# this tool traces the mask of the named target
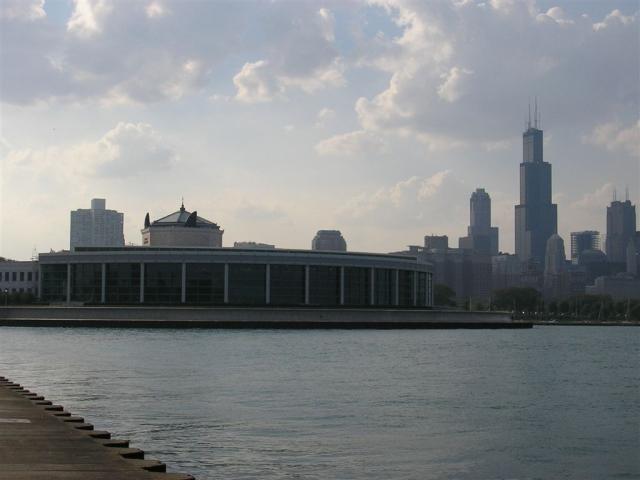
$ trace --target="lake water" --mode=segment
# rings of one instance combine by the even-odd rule
[[[640,478],[640,327],[572,327],[550,326],[524,330],[422,330],[414,331],[308,330],[148,330],[33,328],[0,328],[0,373],[43,395],[118,438],[130,438],[133,446],[168,464],[170,470],[190,473],[201,479],[461,479]]]

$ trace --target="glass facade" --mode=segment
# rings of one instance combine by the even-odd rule
[[[374,299],[376,305],[390,306],[395,304],[395,270],[391,269],[380,269],[376,268],[374,274],[375,281],[374,282]]]
[[[340,268],[333,266],[310,266],[309,279],[309,303],[312,305],[339,305],[340,299]]]
[[[228,282],[229,303],[240,305],[262,305],[266,303],[266,265],[244,264],[230,264]]]
[[[146,263],[144,266],[144,303],[169,304],[181,303],[182,269],[182,263]]]
[[[369,268],[355,267],[344,267],[344,305],[361,306],[370,305],[371,289],[371,271]]]
[[[297,265],[270,265],[270,303],[274,305],[300,305],[304,304],[305,298],[305,267]]]
[[[59,302],[66,301],[67,283],[67,264],[50,264],[48,265],[41,265],[42,278],[41,295],[43,301],[54,302]]]
[[[208,263],[206,264],[186,264],[186,302],[193,304],[224,304],[224,264],[220,263]]]
[[[417,306],[425,306],[427,302],[427,274],[424,272],[417,272]]]
[[[414,294],[414,289],[413,285],[414,273],[413,271],[400,270],[398,274],[398,282],[399,290],[398,294],[399,298],[399,305],[404,306],[411,306],[415,303],[413,302]]]
[[[106,265],[106,303],[117,304],[132,304],[140,302],[140,263],[112,263]]]
[[[101,299],[102,269],[101,264],[97,263],[89,264],[71,264],[71,301],[75,302],[94,303],[100,303]]]

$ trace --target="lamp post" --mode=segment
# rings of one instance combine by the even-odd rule
[[[6,288],[4,289],[5,303],[5,308],[8,304],[8,288]]]

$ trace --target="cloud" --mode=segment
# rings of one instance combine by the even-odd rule
[[[316,152],[320,155],[353,156],[363,154],[376,154],[387,152],[387,146],[384,140],[380,137],[364,130],[360,130],[353,132],[334,136],[317,143],[315,147]]]
[[[68,32],[75,34],[81,37],[88,37],[93,35],[102,33],[104,22],[106,18],[112,11],[113,6],[108,0],[74,0],[75,6],[70,19],[67,23],[67,28]]]
[[[241,70],[233,77],[233,82],[237,90],[235,97],[236,100],[246,103],[255,103],[271,101],[278,92],[279,86],[268,70],[268,61],[262,60],[252,63],[245,63]]]
[[[596,126],[590,134],[583,137],[583,142],[605,148],[610,151],[615,152],[623,152],[633,156],[640,156],[640,120],[635,123],[627,127],[617,122],[612,122],[606,123]]]
[[[527,96],[543,91],[540,102],[557,127],[583,126],[594,118],[605,118],[612,111],[621,112],[623,118],[636,117],[639,106],[638,83],[638,60],[640,49],[637,39],[638,15],[626,16],[615,10],[601,22],[594,22],[586,14],[572,19],[558,6],[539,13],[533,2],[494,1],[489,4],[473,2],[425,2],[418,0],[378,0],[373,3],[382,6],[391,16],[401,33],[393,38],[374,38],[374,53],[364,52],[359,64],[390,73],[387,87],[373,95],[359,98],[354,105],[361,130],[411,136],[424,139],[446,139],[451,145],[466,146],[493,144],[504,139],[505,122],[514,123],[514,116],[526,111]]]
[[[0,6],[0,19],[18,20],[27,21],[34,21],[46,17],[46,13],[44,9],[45,0],[3,0]]]
[[[74,179],[93,176],[126,178],[143,174],[151,174],[168,170],[177,160],[177,153],[164,142],[160,135],[148,124],[135,124],[121,122],[95,142],[86,142],[68,146],[55,146],[38,150],[29,149],[11,150],[7,156],[7,164],[12,171],[27,170],[36,175],[54,178]]]
[[[316,120],[315,127],[324,127],[327,123],[335,118],[335,111],[329,108],[325,107],[320,110],[316,116]]]

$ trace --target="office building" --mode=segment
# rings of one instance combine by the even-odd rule
[[[523,133],[523,160],[520,166],[520,204],[515,207],[515,250],[521,261],[526,262],[533,261],[541,267],[544,263],[547,239],[557,232],[557,205],[552,203],[552,175],[551,164],[543,160],[543,131],[537,127],[539,120],[536,106],[533,127],[529,118],[527,130]]]
[[[143,246],[164,247],[222,247],[222,238],[224,231],[215,223],[197,215],[197,211],[191,212],[187,211],[182,203],[180,210],[152,222],[151,223],[148,212],[145,217],[144,227],[141,231]]]
[[[598,231],[580,231],[578,232],[571,232],[571,262],[574,264],[579,264],[579,259],[582,252],[589,250],[600,250],[600,235]]]
[[[630,240],[633,240],[636,234],[636,209],[627,198],[624,202],[615,200],[607,208],[607,224],[606,253],[609,262],[621,264],[626,264],[626,259],[627,247]]]
[[[346,242],[339,230],[319,230],[312,241],[312,250],[329,251],[338,251],[345,252],[347,248]]]
[[[459,238],[459,248],[473,251],[475,253],[489,255],[497,255],[499,250],[498,239],[498,227],[491,227],[491,200],[489,195],[484,188],[479,188],[471,194],[470,203],[470,224],[468,228],[468,236]]]
[[[569,294],[570,286],[570,279],[567,266],[564,244],[563,240],[559,235],[555,234],[547,239],[547,244],[545,258],[544,283],[544,293],[547,298],[563,298]]]
[[[22,294],[38,296],[39,292],[39,269],[37,261],[18,261],[2,259],[0,262],[0,293],[11,295]]]
[[[91,209],[78,209],[70,212],[70,249],[82,246],[90,246],[115,247],[124,245],[123,224],[124,213],[106,209],[106,199],[91,199]]]

